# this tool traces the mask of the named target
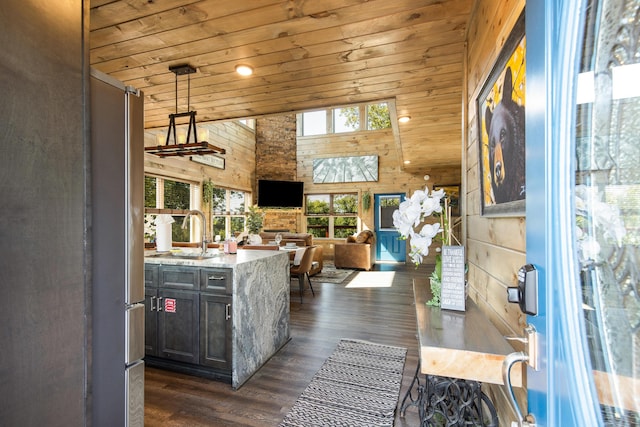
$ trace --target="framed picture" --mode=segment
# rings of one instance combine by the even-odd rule
[[[451,210],[451,216],[460,216],[460,206],[459,202],[460,194],[460,187],[459,183],[454,185],[434,185],[432,190],[444,189],[446,195],[449,199]]]
[[[481,214],[487,216],[523,216],[525,212],[526,185],[525,178],[525,53],[526,46],[524,11],[523,11],[506,42],[476,101],[479,133],[479,169],[481,197]]]
[[[356,156],[313,159],[313,183],[339,183],[362,182],[378,182],[378,155],[368,155],[366,156]]]

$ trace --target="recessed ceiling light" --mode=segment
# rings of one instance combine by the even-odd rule
[[[404,164],[409,164],[412,162],[410,160],[406,160],[405,159]]]
[[[410,121],[411,119],[411,117],[407,115],[403,116],[400,116],[398,119],[399,122],[402,123],[406,123]]]
[[[253,74],[253,69],[251,66],[240,64],[235,67],[236,72],[241,75],[244,76],[248,76]]]

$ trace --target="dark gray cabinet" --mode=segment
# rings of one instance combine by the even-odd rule
[[[223,370],[231,370],[232,343],[231,338],[232,331],[231,312],[231,297],[224,295],[202,294],[200,296],[200,364]]]
[[[152,357],[151,364],[201,374],[207,369],[214,373],[231,373],[232,337],[232,270],[221,268],[206,268],[186,266],[145,264],[145,304],[146,308],[145,327],[145,339],[146,355]],[[199,366],[191,368],[187,364]]]
[[[158,302],[161,306],[158,312],[158,356],[173,360],[195,364],[199,364],[199,293],[195,291],[188,291],[168,289],[158,289]]]
[[[232,271],[228,269],[202,268],[200,272],[200,288],[201,292],[200,301],[200,364],[223,370],[231,371],[232,339],[232,318],[231,314],[232,290]]]
[[[160,357],[178,361],[196,364],[199,362],[199,310],[198,273],[197,269],[172,266],[145,264],[145,355]]]

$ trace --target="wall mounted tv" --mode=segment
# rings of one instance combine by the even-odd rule
[[[258,199],[257,203],[259,207],[271,207],[294,208],[299,208],[303,206],[303,199],[304,195],[303,182],[293,181],[263,180],[258,180]]]

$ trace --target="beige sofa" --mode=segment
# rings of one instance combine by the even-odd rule
[[[280,232],[282,236],[281,246],[287,243],[294,243],[298,246],[313,246],[313,235],[309,233],[302,233]],[[320,273],[323,267],[323,251],[321,246],[316,246],[313,265],[309,273],[310,276]],[[267,244],[270,242],[275,240],[275,236],[279,232],[261,232],[260,235],[263,244]]]
[[[375,262],[375,234],[370,230],[364,230],[355,237],[349,236],[344,243],[336,243],[334,247],[334,263],[337,268],[350,268],[366,270],[371,270]]]

